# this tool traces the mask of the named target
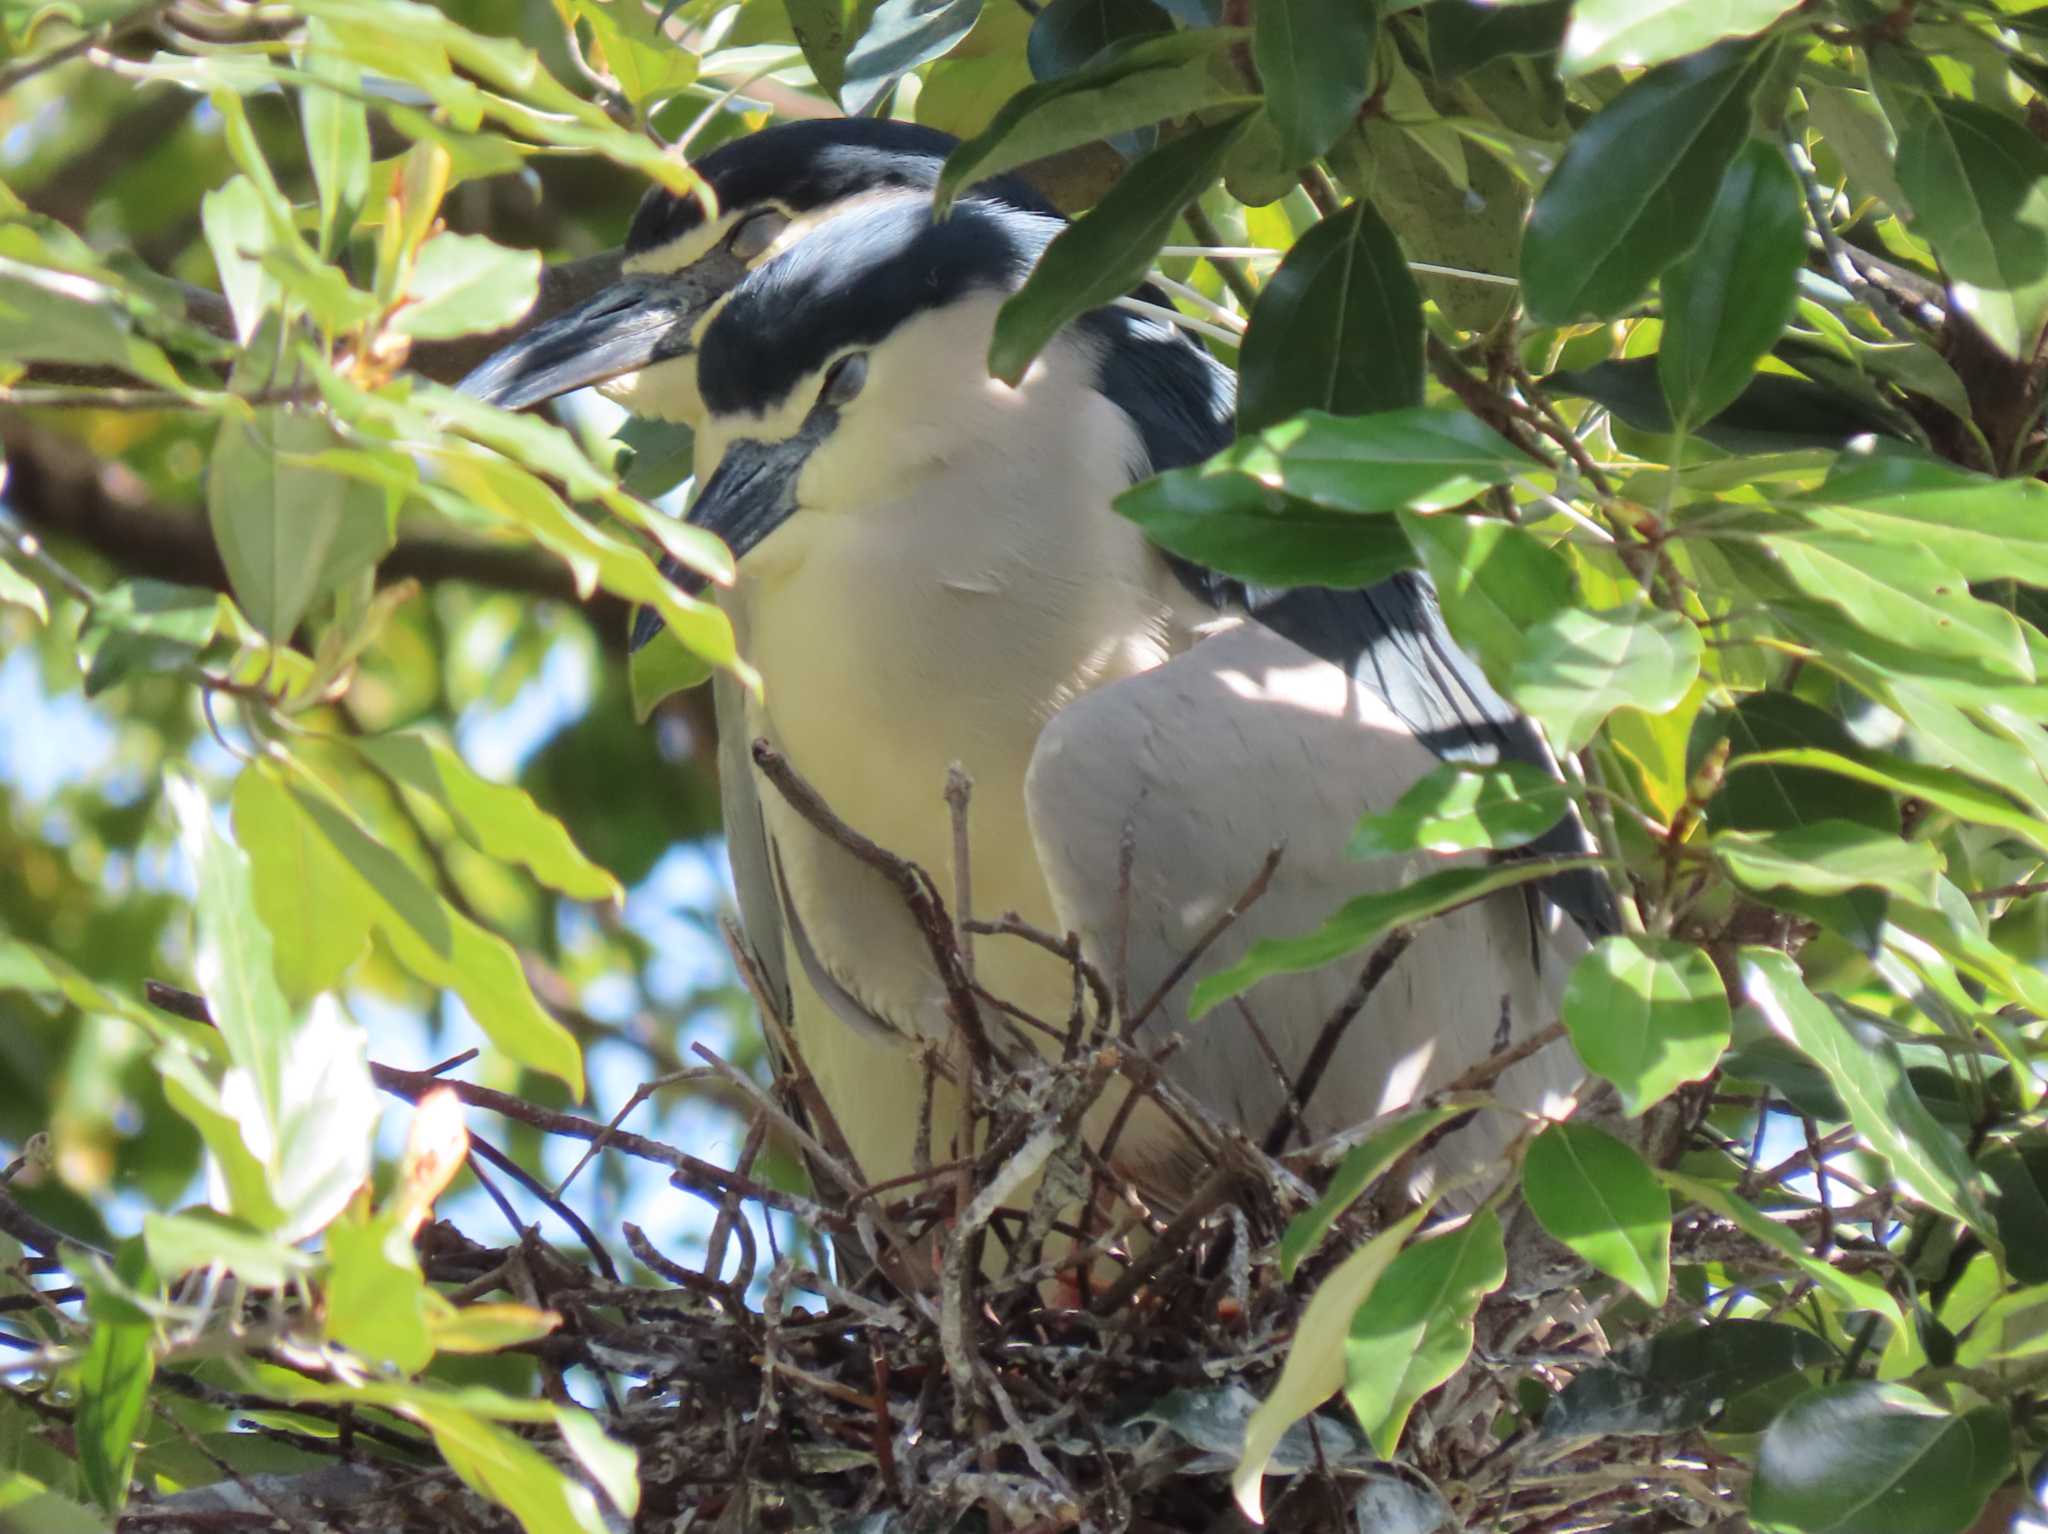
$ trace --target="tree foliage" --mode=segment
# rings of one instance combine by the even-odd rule
[[[1140,1425],[1257,1511],[1264,1476],[1342,1480],[1341,1516],[1365,1527],[1659,1528],[1726,1515],[1795,1534],[1961,1530],[2008,1514],[2037,1471],[2048,1313],[2048,879],[2048,428],[2048,14],[2013,1],[1347,0],[746,0],[446,0],[4,0],[0,207],[0,663],[23,713],[0,730],[64,728],[54,780],[0,784],[0,1131],[21,1147],[0,1192],[0,1526],[167,1527],[209,1485],[314,1519],[280,1481],[339,1459],[451,1473],[536,1534],[632,1518],[660,1455],[618,1387],[677,1380],[587,1341],[692,1281],[772,1358],[790,1266],[749,1297],[721,1268],[743,1195],[836,1230],[795,1188],[794,1145],[738,1069],[686,1084],[740,1103],[755,1124],[737,1174],[636,1139],[721,1210],[708,1268],[686,1273],[638,1238],[622,1275],[577,1190],[622,1187],[615,1157],[540,1207],[576,1224],[558,1249],[526,1231],[487,1265],[426,1211],[467,1160],[530,1178],[607,1050],[639,1081],[680,1067],[677,1020],[743,1005],[723,975],[676,986],[647,917],[619,908],[671,842],[711,830],[701,680],[744,665],[722,613],[659,575],[660,556],[723,581],[726,551],[654,505],[688,474],[686,433],[497,412],[448,387],[503,333],[601,282],[641,187],[692,188],[686,156],[780,115],[885,110],[959,135],[938,200],[1020,165],[1075,217],[998,319],[988,366],[1014,379],[1064,323],[1158,272],[1190,324],[1241,371],[1241,436],[1219,456],[1134,487],[1117,507],[1165,548],[1258,582],[1354,585],[1427,569],[1454,634],[1559,752],[1563,777],[1449,764],[1355,831],[1357,855],[1517,851],[1575,806],[1595,833],[1623,920],[1572,972],[1558,1025],[1591,1075],[1577,1116],[1521,1125],[1502,1167],[1438,1208],[1408,1200],[1398,1169],[1460,1112],[1492,1112],[1484,1076],[1276,1173],[1271,1242],[1239,1218],[1235,1261],[1273,1289],[1227,1384],[1092,1405],[1094,1444],[1037,1439],[987,1367],[935,1329],[923,1364],[958,1391],[956,1426],[1007,1424],[954,1505],[1054,1523],[1133,1516],[1114,1475],[1073,1501],[1072,1464],[1141,1465]],[[1367,960],[1414,924],[1556,866],[1505,855],[1446,868],[1202,976],[1197,1013],[1279,969]],[[370,1061],[371,1020],[455,1017],[488,1047],[461,1096],[511,1126],[503,1151],[467,1136],[428,1076]],[[514,786],[477,758],[480,715],[560,689],[558,665],[586,680]],[[868,1457],[861,1527],[892,1528],[908,1493]],[[623,613],[644,603],[675,638],[624,664]],[[417,1103],[402,1156],[378,1132],[378,1089]],[[555,1307],[557,1265],[589,1261],[610,1285]],[[758,1434],[704,1478],[762,1475]],[[932,1319],[908,1285],[896,1331]]]

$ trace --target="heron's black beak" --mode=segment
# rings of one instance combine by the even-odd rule
[[[736,564],[761,543],[797,509],[797,480],[812,449],[830,425],[829,412],[818,412],[794,436],[774,443],[742,438],[730,443],[712,477],[702,486],[688,513],[687,520],[718,535],[729,547]],[[653,608],[640,609],[629,646],[636,651],[661,630],[662,620]],[[701,588],[701,577],[687,575],[665,560],[663,570],[690,591],[689,581]]]
[[[694,351],[694,333],[703,314],[730,285],[724,274],[692,267],[675,274],[627,275],[583,304],[523,334],[479,365],[458,386],[463,393],[507,409],[520,409],[579,388],[591,386]]]

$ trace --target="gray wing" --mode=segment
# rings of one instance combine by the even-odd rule
[[[1257,588],[1170,554],[1167,560],[1182,583],[1212,606],[1247,611],[1314,655],[1341,667],[1373,691],[1438,758],[1482,764],[1516,760],[1556,773],[1556,764],[1537,729],[1490,685],[1475,663],[1458,648],[1443,621],[1434,589],[1425,573],[1406,570],[1368,589]],[[1183,332],[1157,321],[1113,309],[1094,311],[1079,323],[1101,345],[1100,386],[1130,417],[1148,457],[1147,474],[1200,462],[1229,444],[1234,434],[1235,377]],[[1543,892],[1592,935],[1619,930],[1611,893],[1598,873],[1583,871],[1543,881]],[[1528,850],[1538,853],[1590,852],[1592,840],[1574,814]]]
[[[1309,973],[1272,977],[1192,1025],[1185,1018],[1192,983],[1239,957],[1257,938],[1309,932],[1344,901],[1445,866],[1436,856],[1354,861],[1343,850],[1361,808],[1385,808],[1437,759],[1375,690],[1260,624],[1247,622],[1203,640],[1165,665],[1083,695],[1050,721],[1034,754],[1025,788],[1032,829],[1057,912],[1099,964],[1111,964],[1120,922],[1115,861],[1124,824],[1136,834],[1129,916],[1128,985],[1135,1006],[1152,994],[1211,921],[1243,892],[1272,845],[1286,845],[1269,890],[1169,993],[1147,1030],[1182,1029],[1187,1042],[1167,1067],[1182,1086],[1259,1139],[1274,1121],[1293,1080],[1368,957],[1362,953]],[[1346,1033],[1309,1106],[1309,1127],[1320,1135],[1393,1109],[1487,1057],[1504,1027],[1518,1037],[1555,1020],[1557,991],[1583,938],[1555,920],[1540,939],[1555,955],[1532,953],[1527,906],[1511,891],[1424,925]],[[1503,1094],[1527,1108],[1572,1083],[1570,1054],[1554,1045],[1506,1075]],[[1513,1123],[1488,1114],[1459,1134],[1447,1158],[1475,1163],[1504,1144]]]
[[[722,670],[714,678],[714,709],[719,731],[718,761],[721,807],[742,930],[753,959],[780,1017],[789,1022],[791,995],[784,948],[781,913],[752,761],[744,691],[738,682]]]

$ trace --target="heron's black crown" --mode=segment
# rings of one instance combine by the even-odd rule
[[[945,308],[976,290],[1014,291],[1062,223],[1057,219],[977,197],[954,204],[945,219],[934,222],[928,200],[908,196],[857,216],[827,220],[796,245],[745,278],[701,338],[699,375],[705,403],[716,414],[770,409],[786,398],[793,386],[842,352],[879,343],[915,315]]]
[[[958,141],[946,133],[909,123],[865,118],[839,118],[780,123],[734,139],[694,162],[694,169],[710,184],[722,211],[774,203],[797,215],[871,191],[895,188],[928,191],[935,186],[945,159]],[[624,246],[629,255],[662,247],[700,225],[705,214],[699,198],[655,187],[642,199]],[[1027,183],[1014,176],[999,176],[977,186],[977,195],[1050,216],[1057,211]]]

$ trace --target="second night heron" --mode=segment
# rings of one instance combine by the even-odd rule
[[[926,191],[938,166],[927,134],[889,164],[872,123],[770,130],[718,152],[780,165],[707,227],[682,216],[680,235],[644,206],[634,230],[661,243],[629,252],[621,289],[515,343],[471,380],[476,393],[518,404],[643,368],[622,395],[630,407],[693,421],[701,488],[689,517],[732,545],[741,578],[721,599],[766,687],[759,699],[721,692],[723,795],[744,926],[794,1024],[804,1057],[870,1181],[911,1172],[925,1076],[914,1040],[947,1041],[952,1027],[923,936],[891,887],[757,779],[743,743],[764,737],[860,832],[948,881],[954,832],[940,793],[955,762],[972,778],[970,839],[974,909],[1080,935],[1089,957],[1111,969],[1120,949],[1132,997],[1149,997],[1279,842],[1288,848],[1268,892],[1168,995],[1149,1026],[1187,1034],[1167,1069],[1179,1085],[1257,1138],[1281,1113],[1286,1089],[1355,979],[1356,964],[1270,978],[1193,1026],[1184,1017],[1189,986],[1263,936],[1305,932],[1347,898],[1415,876],[1418,859],[1349,860],[1346,833],[1362,811],[1384,808],[1442,757],[1545,759],[1543,744],[1449,641],[1424,578],[1408,574],[1367,591],[1256,591],[1162,553],[1110,506],[1136,480],[1205,458],[1231,440],[1232,377],[1172,323],[1113,306],[1069,324],[1014,388],[989,377],[984,362],[996,312],[1062,225],[1023,193],[975,194],[934,224]],[[1304,1117],[1322,1134],[1399,1106],[1552,1019],[1577,930],[1606,924],[1599,887],[1553,880],[1540,900],[1505,892],[1425,925],[1344,1036]],[[978,943],[975,980],[991,994],[1044,1019],[1067,1016],[1073,977],[1065,962],[1015,937]],[[1140,1112],[1115,1144],[1117,1165],[1170,1200],[1204,1172],[1163,1117]],[[1556,1045],[1508,1071],[1497,1090],[1525,1107],[1568,1084],[1570,1062]],[[1507,1125],[1482,1121],[1445,1154],[1467,1164],[1502,1142]],[[818,164],[851,142],[864,168],[820,196]],[[719,245],[748,228],[749,204],[775,212],[750,256]],[[1137,848],[1128,898],[1116,872],[1126,826]],[[776,132],[807,134],[798,153],[763,153]]]

